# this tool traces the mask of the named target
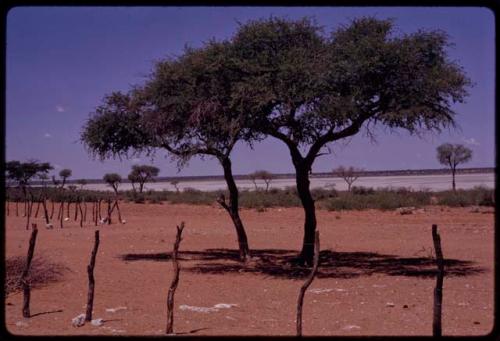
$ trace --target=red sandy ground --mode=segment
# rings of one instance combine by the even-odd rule
[[[127,223],[99,226],[101,237],[95,271],[96,286],[93,318],[105,319],[103,326],[86,325],[78,328],[72,326],[71,319],[85,311],[88,284],[86,269],[93,244],[95,226],[88,224],[82,229],[72,218],[61,231],[56,222],[54,230],[47,230],[40,215],[36,220],[40,229],[34,254],[69,268],[61,281],[31,290],[31,313],[37,316],[25,320],[21,315],[22,293],[11,293],[6,300],[6,326],[11,333],[26,335],[161,335],[165,333],[167,292],[172,278],[172,261],[147,259],[125,261],[121,257],[126,254],[151,254],[171,252],[175,237],[176,225],[185,220],[186,225],[180,247],[182,260],[179,286],[175,294],[174,333],[188,335],[295,335],[296,298],[305,278],[294,275],[296,269],[286,267],[282,261],[296,255],[301,246],[303,231],[303,211],[299,208],[272,208],[265,212],[243,209],[241,213],[255,257],[246,267],[233,259],[237,247],[234,229],[226,212],[216,206],[201,206],[158,204],[134,204],[122,203],[120,208]],[[438,224],[445,258],[456,261],[445,269],[456,276],[445,276],[443,306],[443,335],[487,335],[493,327],[494,267],[494,213],[492,208],[482,208],[478,213],[469,208],[442,208],[435,206],[403,216],[396,211],[381,212],[376,210],[339,212],[317,211],[322,253],[319,277],[314,280],[305,296],[303,316],[303,335],[431,335],[435,265],[428,258],[433,250],[431,224]],[[10,216],[6,217],[6,257],[26,255],[30,231],[25,231],[25,218],[13,216],[12,204]],[[200,312],[180,309],[181,305],[211,307],[219,303],[238,305],[209,312]],[[112,313],[105,309],[127,307]]]

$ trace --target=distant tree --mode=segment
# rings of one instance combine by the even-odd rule
[[[71,177],[72,173],[72,170],[70,169],[62,169],[59,173],[59,175],[62,179],[61,188],[64,188],[64,186],[66,182],[67,178]]]
[[[81,179],[76,182],[80,185],[80,189],[83,189],[84,186],[87,185],[88,182],[86,181],[88,180],[82,179]]]
[[[251,179],[255,186],[256,190],[258,189],[257,187],[256,180],[258,179],[263,180],[266,186],[266,187],[265,191],[268,192],[269,186],[271,182],[274,178],[273,174],[267,171],[263,170],[257,170],[249,175],[250,179]]]
[[[452,174],[452,187],[453,191],[456,191],[455,175],[457,166],[462,163],[465,163],[471,160],[472,156],[472,150],[460,144],[445,143],[437,147],[437,158],[440,163],[449,167],[450,167]]]
[[[27,196],[27,188],[29,185],[31,179],[36,176],[43,176],[43,174],[47,175],[49,171],[54,168],[48,163],[40,163],[35,160],[29,160],[28,162],[22,163],[19,161],[10,161],[5,164],[6,178],[16,183],[21,189],[25,197]]]
[[[177,180],[171,180],[170,183],[172,185],[175,187],[177,193],[179,193],[179,189],[178,187],[179,181]]]
[[[75,185],[68,185],[68,189],[72,192],[75,192],[77,188],[77,186]]]
[[[354,182],[359,178],[359,173],[364,169],[360,168],[355,168],[351,166],[349,167],[340,166],[332,171],[334,174],[340,177],[347,183],[348,187],[348,192],[351,192],[351,187]]]
[[[139,183],[139,192],[142,193],[145,182],[154,181],[154,177],[158,176],[159,172],[159,168],[153,166],[147,165],[133,165],[132,170],[128,176],[128,178],[131,182],[135,192],[135,183]]]
[[[103,176],[103,180],[113,189],[116,195],[118,194],[118,189],[120,182],[121,184],[122,179],[120,175],[116,173],[108,173]]]
[[[257,182],[256,182],[258,178],[256,174],[256,172],[253,172],[248,175],[249,178],[253,183],[255,187],[255,190],[258,191],[258,189]]]

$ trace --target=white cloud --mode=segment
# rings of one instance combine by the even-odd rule
[[[50,138],[53,136],[49,133],[45,133],[44,136],[46,138]]]
[[[56,108],[57,112],[61,112],[59,113],[65,112],[65,108],[61,105],[56,105]]]
[[[464,139],[464,141],[466,144],[478,146],[479,144],[480,143],[476,141],[475,138],[470,138],[468,139]]]

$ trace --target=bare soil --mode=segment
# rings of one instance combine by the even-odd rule
[[[180,280],[175,296],[174,333],[184,335],[295,335],[296,304],[299,290],[309,271],[289,264],[300,250],[303,234],[303,211],[299,208],[275,208],[262,212],[244,209],[241,213],[254,257],[247,265],[237,262],[236,235],[228,214],[217,206],[121,203],[121,209],[125,224],[99,225],[100,241],[95,270],[94,318],[105,320],[101,327],[87,324],[80,328],[72,327],[71,319],[85,312],[88,285],[86,269],[93,245],[95,226],[88,221],[81,229],[71,213],[62,230],[55,221],[53,230],[47,230],[42,216],[34,220],[39,227],[34,259],[41,258],[65,271],[59,279],[34,288],[31,294],[31,319],[22,318],[22,292],[9,293],[5,302],[7,329],[15,335],[163,335],[166,327],[166,299],[173,272],[169,256],[175,239],[176,227],[182,220],[186,223],[180,248]],[[446,259],[443,298],[443,335],[487,335],[493,326],[494,270],[494,212],[492,208],[443,208],[434,206],[403,215],[396,211],[351,211],[339,212],[317,211],[321,245],[319,273],[306,293],[303,314],[303,335],[431,335],[436,266],[433,260],[432,224],[437,224],[441,236],[443,252]],[[16,217],[11,204],[10,216],[6,217],[5,242],[7,259],[26,255],[30,231],[25,230],[25,217]],[[230,306],[215,306],[221,302]]]

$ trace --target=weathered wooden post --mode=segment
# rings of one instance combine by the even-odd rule
[[[107,207],[108,216],[107,214],[107,222],[109,226],[111,223],[111,215],[112,211],[111,204],[111,199],[108,199],[107,202],[108,206]]]
[[[41,202],[40,198],[37,202],[37,207],[35,213],[34,218],[37,218],[38,216],[39,211],[41,203]]]
[[[302,336],[302,312],[304,296],[307,289],[312,282],[316,274],[318,268],[319,260],[319,251],[320,247],[319,236],[319,231],[315,231],[315,245],[313,269],[303,285],[300,290],[298,298],[297,307],[296,326],[297,336]]]
[[[51,198],[51,210],[50,219],[52,220],[53,218],[55,205],[54,202],[54,198]]]
[[[60,222],[60,227],[62,230],[63,226],[63,219],[64,213],[63,215],[64,209],[64,201],[65,200],[61,201],[60,209],[61,213],[59,216]]]
[[[98,202],[98,219],[101,220],[102,220],[101,209],[101,203],[102,199],[99,199]]]
[[[435,290],[434,291],[434,299],[433,322],[433,336],[439,337],[442,336],[442,303],[443,293],[442,293],[444,274],[444,267],[443,256],[441,246],[440,236],[437,231],[437,225],[433,223],[432,228],[432,234],[436,257],[436,262],[438,270]]]
[[[182,232],[184,228],[184,222],[181,222],[180,227],[176,225],[177,231],[176,238],[172,254],[172,258],[174,274],[168,293],[167,302],[167,317],[166,334],[173,334],[173,328],[174,318],[173,314],[174,308],[174,299],[175,291],[177,287],[179,279],[180,266],[177,259],[179,246],[180,244]]]
[[[79,206],[80,216],[80,227],[83,227],[83,210],[80,203],[79,202],[78,208]]]
[[[95,284],[94,275],[94,271],[96,256],[99,244],[99,230],[95,230],[95,240],[93,249],[91,255],[90,262],[87,268],[88,277],[89,285],[86,310],[85,321],[89,323],[92,319],[92,316],[94,296],[94,288]]]
[[[37,235],[38,231],[36,224],[33,223],[31,236],[29,241],[29,245],[27,257],[25,267],[20,281],[23,289],[23,306],[22,311],[23,317],[28,318],[30,317],[30,285],[27,277],[29,272],[31,262],[33,257],[36,240]]]
[[[74,221],[76,221],[78,217],[79,206],[80,206],[79,198],[76,198],[75,200],[75,204],[74,206],[75,208]]]
[[[43,203],[44,214],[45,220],[47,225],[49,225],[50,221],[49,222],[49,217],[46,205],[46,198],[43,198],[42,205]]]

